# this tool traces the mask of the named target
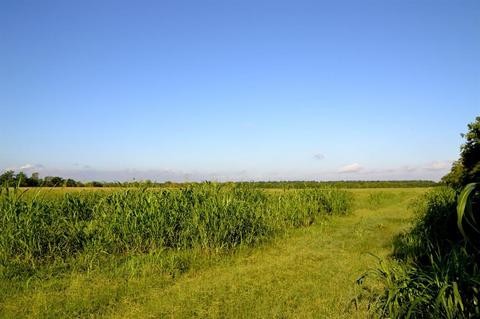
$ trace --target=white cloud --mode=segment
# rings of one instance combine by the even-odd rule
[[[177,169],[158,168],[148,169],[100,169],[79,163],[71,164],[67,167],[59,168],[46,167],[40,164],[34,164],[30,163],[13,167],[5,170],[24,171],[27,175],[38,171],[42,177],[49,176],[58,176],[85,181],[92,180],[115,181],[140,180],[149,179],[159,181],[201,181],[205,180],[228,181],[273,180],[347,180],[351,179],[370,180],[387,180],[420,179],[438,180],[450,170],[452,161],[442,160],[437,160],[429,162],[404,164],[397,166],[370,168],[363,167],[359,163],[354,163],[337,168],[323,168],[313,163],[309,166],[304,166],[293,169],[274,169],[268,170],[257,168],[244,169],[210,170],[191,170],[185,171]],[[312,159],[322,161],[323,153],[311,153]]]
[[[346,165],[342,167],[337,171],[340,173],[357,173],[364,169],[363,168],[360,164],[356,163],[351,164],[347,165]]]
[[[40,170],[44,168],[44,166],[40,164],[25,164],[13,170],[23,171],[27,171]]]
[[[409,172],[407,173],[414,172],[417,170],[417,167],[412,166],[408,165],[407,165],[400,167],[400,171]]]
[[[451,167],[452,163],[452,161],[434,161],[430,163],[428,163],[425,167],[425,169],[433,171],[446,170],[447,170]]]

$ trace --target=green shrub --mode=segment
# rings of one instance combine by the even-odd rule
[[[449,251],[452,245],[460,240],[461,236],[456,225],[456,194],[453,189],[446,187],[438,187],[428,192],[414,202],[411,206],[415,216],[414,227],[409,231],[399,235],[395,240],[394,253],[394,257],[406,259],[409,258],[416,260],[428,258],[433,253],[444,253]]]
[[[423,264],[405,263],[392,261],[388,262],[382,261],[374,273],[385,285],[384,292],[378,296],[373,305],[376,315],[383,318],[478,318],[480,314],[479,302],[480,290],[480,271],[476,262],[469,253],[462,249],[454,249],[446,255],[432,255],[429,261]]]
[[[385,283],[385,290],[379,294],[373,303],[373,308],[379,317],[400,318],[479,318],[480,275],[478,251],[471,245],[466,244],[457,226],[457,196],[453,189],[443,187],[432,190],[412,205],[416,215],[415,225],[411,230],[398,237],[394,243],[394,257],[398,260],[389,262],[381,262],[379,267],[372,272]]]

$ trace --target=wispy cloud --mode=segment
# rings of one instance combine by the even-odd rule
[[[356,163],[351,163],[353,164],[346,165],[342,167],[339,168],[338,172],[341,173],[357,173],[363,170],[363,168],[360,164]]]
[[[41,170],[45,168],[44,165],[40,164],[28,164],[30,163],[22,165],[17,168],[12,168],[13,170],[18,171],[30,171]]]
[[[451,166],[452,165],[452,161],[435,161],[428,163],[425,167],[425,169],[429,170],[434,171],[448,170]]]
[[[407,165],[400,167],[400,171],[408,172],[408,173],[417,171],[418,168],[413,166]]]
[[[340,173],[356,173],[360,172],[363,168],[360,164],[356,163],[351,164],[347,165],[346,165],[339,168],[338,171]]]
[[[309,167],[299,167],[295,169],[274,169],[270,170],[251,168],[247,170],[242,169],[210,170],[190,170],[186,171],[179,169],[157,168],[138,170],[140,169],[102,169],[89,166],[82,163],[74,163],[62,168],[54,168],[38,164],[29,163],[6,169],[18,172],[22,171],[28,174],[39,172],[42,177],[49,176],[59,176],[84,181],[98,180],[103,181],[119,181],[138,180],[173,181],[177,182],[190,181],[202,181],[206,180],[217,181],[241,181],[264,180],[354,180],[390,180],[413,179],[423,179],[438,180],[447,173],[451,166],[452,161],[444,160],[437,160],[429,162],[388,167],[365,167],[355,162],[338,168],[321,168],[313,164]],[[315,159],[320,161],[325,157],[320,153],[310,155]]]

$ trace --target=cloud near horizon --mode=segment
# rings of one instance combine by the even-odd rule
[[[435,161],[428,163],[425,167],[425,169],[433,171],[437,171],[444,170],[451,168],[453,161]]]
[[[351,163],[353,164],[346,165],[339,168],[338,172],[341,173],[357,173],[363,170],[363,168],[360,164],[356,163]]]
[[[419,165],[405,165],[397,167],[374,169],[365,168],[358,163],[349,164],[336,169],[328,169],[320,170],[314,167],[308,168],[301,168],[294,170],[271,170],[267,171],[253,170],[241,170],[205,171],[199,170],[185,171],[173,169],[147,169],[143,170],[133,169],[96,169],[86,165],[75,163],[69,168],[52,168],[39,164],[26,164],[4,169],[0,169],[0,173],[7,170],[22,171],[28,175],[34,172],[39,172],[42,177],[49,176],[60,176],[64,178],[71,178],[82,181],[120,181],[143,180],[183,182],[188,181],[242,181],[295,180],[392,180],[420,179],[438,180],[448,172],[452,161],[433,161]]]
[[[18,170],[24,171],[41,170],[45,168],[44,165],[38,164],[26,164],[19,167]],[[16,170],[18,169],[12,168],[12,170]]]

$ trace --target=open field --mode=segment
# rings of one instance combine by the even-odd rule
[[[0,0],[0,318],[141,318],[285,318],[480,319],[480,0],[439,1],[329,0],[156,1],[148,0],[67,1],[63,0],[32,1]]]
[[[104,317],[110,318],[155,317],[268,317],[365,318],[366,304],[360,300],[357,311],[351,302],[356,294],[355,279],[368,269],[376,266],[376,259],[370,255],[385,257],[391,253],[391,239],[408,226],[411,213],[407,208],[412,199],[425,192],[427,188],[385,189],[348,189],[353,199],[351,213],[346,215],[328,213],[324,206],[310,206],[308,197],[311,193],[300,194],[293,191],[296,205],[304,208],[288,218],[278,212],[278,208],[284,208],[283,213],[293,207],[287,205],[291,198],[274,211],[270,210],[254,210],[261,216],[269,216],[262,225],[274,232],[258,241],[238,242],[232,237],[226,237],[233,246],[222,247],[225,238],[215,241],[206,233],[207,242],[195,241],[180,247],[135,247],[133,242],[114,252],[102,254],[95,250],[82,252],[72,259],[68,256],[61,260],[43,261],[24,274],[2,278],[0,297],[0,317]],[[284,192],[268,190],[269,196]],[[256,191],[241,196],[258,196]],[[249,220],[240,220],[240,225],[249,224]],[[112,246],[101,244],[105,250]],[[317,212],[312,215],[304,211]]]

